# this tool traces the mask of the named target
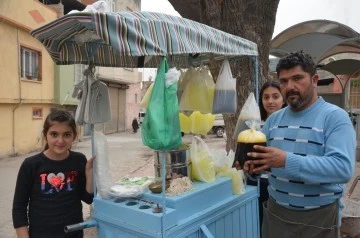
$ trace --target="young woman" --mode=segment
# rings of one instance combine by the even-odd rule
[[[14,197],[12,214],[14,227],[19,238],[26,238],[31,237],[42,238],[49,237],[53,238],[58,237],[83,237],[83,232],[81,231],[65,234],[64,229],[65,225],[75,224],[83,221],[82,206],[81,200],[91,205],[93,198],[93,177],[92,179],[93,158],[87,160],[85,155],[70,150],[73,142],[77,135],[75,122],[70,113],[64,110],[54,110],[47,117],[43,126],[43,135],[46,142],[45,151],[25,159],[21,166],[18,174]]]
[[[285,102],[284,98],[282,96],[280,89],[280,84],[276,81],[269,81],[265,83],[264,83],[260,91],[260,96],[259,107],[261,116],[261,120],[264,121],[274,112],[282,108],[286,105]]]
[[[280,84],[276,81],[266,81],[262,86],[260,90],[259,101],[259,107],[262,121],[266,121],[267,118],[273,113],[277,111],[286,106],[286,104],[280,90]],[[260,185],[259,208],[259,212],[260,228],[262,224],[263,210],[262,203],[268,200],[269,196],[268,190],[267,190],[269,182],[268,181],[268,174],[263,173],[260,178]],[[247,184],[256,186],[258,182],[248,179]]]

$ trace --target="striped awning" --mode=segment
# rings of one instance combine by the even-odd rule
[[[166,56],[170,65],[175,65],[179,67],[185,67],[218,60],[235,58],[243,56],[258,56],[257,45],[250,41],[194,21],[179,17],[159,13],[147,12],[92,13],[87,12],[66,15],[31,32],[31,35],[38,39],[46,48],[57,65],[82,64],[88,64],[92,63],[98,66],[138,68],[145,67],[154,68],[158,67],[161,58]]]

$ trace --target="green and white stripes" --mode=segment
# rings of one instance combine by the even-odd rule
[[[91,62],[98,66],[119,67],[157,67],[160,62],[160,58],[165,56],[169,58],[169,63],[181,67],[189,67],[189,57],[193,58],[197,54],[203,59],[221,60],[225,58],[234,58],[245,55],[254,56],[258,55],[256,44],[252,42],[205,25],[184,18],[150,12],[121,12],[117,13],[78,13],[66,15],[31,32],[33,36],[43,43],[56,63],[61,65],[68,64],[87,64]],[[81,42],[74,40],[83,34],[88,34],[93,35],[89,41]],[[149,56],[142,66],[140,62],[142,56]]]

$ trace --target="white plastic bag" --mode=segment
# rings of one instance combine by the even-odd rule
[[[178,71],[175,67],[170,69],[169,69],[167,73],[165,75],[165,84],[167,88],[174,84],[175,83],[177,83],[179,81],[180,75],[181,74],[179,70]]]
[[[110,187],[109,194],[110,194],[112,198],[128,198],[141,196],[144,192],[148,190],[148,188],[149,184],[153,182],[154,178],[146,177],[134,177],[132,178],[124,178],[119,181],[115,184]]]
[[[94,161],[95,179],[97,187],[97,191],[102,198],[104,199],[108,199],[111,197],[109,193],[109,192],[111,185],[111,180],[109,172],[110,171],[109,167],[108,156],[108,147],[107,140],[105,135],[99,132],[95,132],[95,140],[94,146],[96,157]]]
[[[181,71],[181,73],[178,84],[178,91],[177,93],[178,97],[178,101],[180,105],[180,101],[186,86],[189,81],[189,80],[192,76],[194,74],[195,70],[193,67],[190,67],[189,69],[185,71]]]
[[[213,182],[215,179],[215,173],[214,162],[212,156],[208,147],[204,141],[199,137],[198,136],[194,136],[192,140],[192,143],[190,149],[190,156],[192,163],[192,177],[196,180],[206,182]]]
[[[227,155],[225,150],[221,152],[212,150],[211,152],[213,156],[215,170],[216,172],[216,176],[228,177],[232,179],[232,190],[233,194],[239,195],[244,193],[244,175],[242,170],[237,170],[236,168],[232,168],[233,163],[234,159],[235,156],[233,151],[232,151],[228,154]]]
[[[210,150],[212,155],[213,155],[214,167],[215,167],[216,175],[224,171],[226,171],[232,167],[234,160],[235,154],[232,150],[227,154],[225,150],[220,151],[218,150]]]
[[[228,60],[224,60],[219,73],[215,87],[214,98],[213,100],[212,111],[213,114],[226,113],[235,113],[237,104],[236,85],[236,79],[232,75],[230,65]]]
[[[143,98],[140,103],[140,108],[146,109],[148,108],[149,100],[150,102],[150,97],[151,97],[154,85],[154,83],[151,83],[151,84],[147,90]]]
[[[213,100],[215,87],[211,74],[208,68],[203,66],[198,69],[196,69],[187,83],[179,104],[179,109],[182,111],[199,111],[204,114],[211,113],[212,109]]]
[[[233,137],[233,139],[237,139],[238,136],[240,132],[249,128],[246,123],[246,121],[250,121],[247,123],[254,123],[260,125],[261,123],[260,109],[255,99],[254,93],[250,93],[247,99],[244,104],[239,116],[234,132]]]

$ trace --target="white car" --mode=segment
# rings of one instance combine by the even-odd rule
[[[215,117],[214,124],[212,128],[212,130],[217,137],[223,137],[223,136],[225,132],[225,125],[224,120],[222,114],[216,114]]]

